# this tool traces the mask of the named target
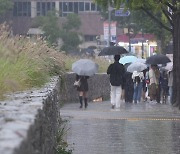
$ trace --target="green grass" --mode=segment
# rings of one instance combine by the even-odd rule
[[[33,87],[40,87],[44,85],[49,80],[52,75],[58,75],[64,72],[64,67],[63,54],[58,53],[53,49],[49,48],[46,43],[43,42],[43,40],[36,40],[35,44],[29,38],[16,36],[14,37],[10,36],[7,30],[0,24],[0,99],[4,98],[4,94],[11,92],[20,91],[29,89]]]
[[[66,55],[65,53],[59,52],[49,47],[42,39],[38,39],[34,42],[29,39],[29,38],[17,36],[13,36],[9,35],[9,32],[5,25],[0,25],[0,99],[4,98],[4,94],[11,92],[20,91],[29,89],[33,87],[39,87],[43,86],[47,82],[48,82],[51,76],[55,75],[59,75],[65,72],[72,71],[72,63],[82,58],[81,57]],[[108,65],[109,67],[109,62],[101,57],[91,58],[91,60],[95,61],[99,66],[99,73],[103,73],[106,72]],[[83,57],[84,59],[89,57]]]

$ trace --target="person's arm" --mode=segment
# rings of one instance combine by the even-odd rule
[[[141,80],[144,80],[144,74],[145,73],[141,72]]]
[[[112,66],[113,65],[109,65],[108,69],[107,70],[107,74],[111,74]]]

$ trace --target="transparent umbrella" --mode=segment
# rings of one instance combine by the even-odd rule
[[[98,64],[97,64],[91,60],[87,59],[81,59],[77,61],[72,64],[72,69],[76,74],[84,76],[91,76],[98,72],[98,68],[99,68]]]
[[[135,71],[140,72],[146,69],[147,69],[147,65],[143,63],[139,62],[133,62],[135,63],[131,63],[127,68],[127,71],[131,73],[133,73]]]
[[[133,56],[125,56],[121,58],[120,57],[119,63],[123,64],[123,65],[127,63],[131,63],[137,61],[139,59],[137,57]]]

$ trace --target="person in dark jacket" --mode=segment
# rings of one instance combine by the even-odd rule
[[[134,84],[132,78],[132,73],[128,72],[126,72],[125,75],[124,80],[125,78],[125,87],[124,85],[125,91],[125,102],[128,103],[132,103],[133,101],[134,86]]]
[[[110,76],[111,93],[111,99],[112,109],[116,108],[120,108],[120,99],[121,95],[124,82],[124,77],[125,69],[123,65],[119,63],[120,55],[115,55],[114,58],[115,62],[112,64],[110,64],[107,70],[107,74],[111,75]]]
[[[79,94],[80,108],[84,107],[83,106],[83,98],[84,100],[84,105],[86,109],[88,105],[87,100],[88,85],[88,83],[87,79],[89,79],[89,76],[82,76],[76,75],[76,81],[80,80],[80,85],[81,86],[77,87],[77,91],[79,91]]]

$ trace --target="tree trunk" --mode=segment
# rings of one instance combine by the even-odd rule
[[[174,64],[173,69],[174,72],[173,76],[174,74],[173,81],[173,99],[174,97],[173,101],[179,108],[180,106],[180,68],[179,70],[180,64],[180,13],[178,13],[174,15],[173,19],[174,21],[173,20],[174,25],[173,30],[173,59]]]

